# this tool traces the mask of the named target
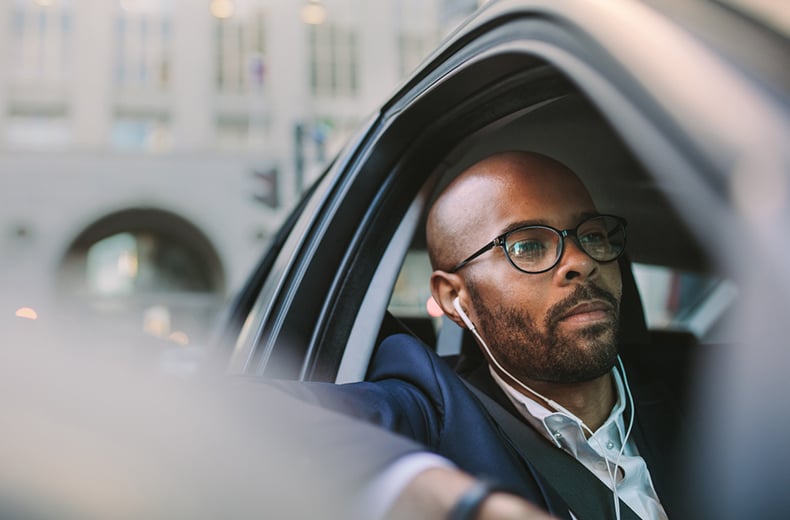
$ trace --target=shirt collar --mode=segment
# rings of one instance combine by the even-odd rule
[[[529,423],[553,442],[559,446],[558,441],[552,433],[552,429],[546,423],[546,418],[559,415],[566,417],[564,413],[555,411],[548,408],[541,402],[531,399],[506,382],[496,373],[489,364],[489,370],[494,380],[502,389],[516,408]],[[625,391],[622,378],[618,370],[613,368],[611,372],[615,385],[617,400],[608,417],[596,432],[607,430],[614,423],[621,436],[624,435],[624,414],[626,407]]]

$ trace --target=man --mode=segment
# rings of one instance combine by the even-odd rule
[[[450,319],[473,332],[487,363],[469,377],[471,381],[521,421],[517,428],[539,433],[539,443],[554,447],[549,459],[571,456],[612,491],[610,505],[620,513],[630,509],[641,519],[667,518],[668,478],[664,461],[670,457],[668,436],[652,427],[675,413],[651,396],[647,410],[637,394],[632,402],[624,370],[617,360],[618,323],[622,284],[618,261],[624,249],[625,222],[617,217],[600,215],[585,187],[571,170],[549,157],[529,152],[504,152],[489,157],[468,168],[440,194],[430,211],[426,227],[429,253],[434,270],[431,279],[432,295]],[[495,479],[560,518],[588,514],[530,458],[534,447],[519,446],[486,404],[437,357],[408,336],[396,335],[384,341],[375,355],[366,382],[325,388],[306,387],[316,400],[415,439],[471,475]]]

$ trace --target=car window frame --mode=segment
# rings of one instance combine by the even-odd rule
[[[575,28],[528,12],[520,16],[504,16],[500,19],[486,20],[484,29],[475,28],[440,49],[430,63],[408,83],[380,113],[352,147],[349,156],[336,171],[343,175],[331,180],[334,190],[321,189],[322,201],[309,208],[316,214],[302,217],[311,224],[298,227],[303,231],[310,229],[311,235],[295,238],[303,255],[294,255],[295,248],[284,248],[285,259],[277,291],[263,291],[270,313],[258,312],[256,331],[241,342],[247,348],[245,370],[258,375],[304,379],[335,380],[345,346],[357,326],[381,320],[380,307],[373,313],[361,312],[375,269],[389,242],[373,235],[396,231],[391,227],[376,228],[383,207],[392,212],[391,218],[401,219],[421,187],[399,179],[400,170],[414,158],[403,158],[410,153],[423,158],[426,171],[438,166],[451,147],[446,142],[434,153],[411,149],[398,133],[421,128],[415,121],[430,121],[430,113],[447,125],[448,113],[435,113],[444,104],[430,105],[445,96],[457,99],[459,90],[481,88],[503,79],[510,79],[548,61],[574,83],[610,121],[632,151],[650,172],[665,171],[664,181],[681,178],[692,183],[691,190],[708,198],[696,207],[712,207],[721,193],[721,168],[708,155],[712,137],[705,135],[701,141],[694,124],[684,127],[659,94],[625,67],[632,62],[620,62],[614,51]],[[318,280],[313,254],[326,244],[329,223],[350,206],[349,195],[367,190],[368,207],[352,212],[359,226],[347,235],[345,250],[340,246],[324,269],[332,271],[331,280]],[[321,287],[317,295],[306,295],[305,276],[309,271]],[[495,116],[486,121],[476,121],[477,131],[499,119]],[[716,139],[738,139],[742,136],[726,132],[716,135]],[[399,153],[382,153],[388,146],[397,148]],[[299,302],[310,308],[306,316],[295,316],[304,311]],[[400,199],[389,207],[385,202],[392,197]],[[401,195],[393,195],[391,190],[405,188]],[[454,147],[463,141],[456,134]],[[732,219],[721,214],[723,223]]]

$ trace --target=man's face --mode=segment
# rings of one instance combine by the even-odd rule
[[[617,321],[622,288],[618,262],[598,263],[583,252],[572,239],[566,239],[563,255],[558,264],[548,272],[537,274],[526,274],[515,269],[508,261],[502,248],[498,247],[475,260],[475,265],[468,265],[465,279],[473,314],[472,318],[496,359],[518,379],[559,383],[573,383],[591,380],[606,373],[616,361],[617,347]],[[576,227],[586,214],[595,214],[596,210],[586,190],[576,178],[569,175],[511,178],[492,187],[495,203],[490,207],[485,232],[490,234],[479,244],[469,244],[472,250],[516,223],[534,223],[548,225],[560,230]]]

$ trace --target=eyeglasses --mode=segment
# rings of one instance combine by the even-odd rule
[[[517,270],[530,274],[544,273],[556,266],[562,256],[566,238],[571,237],[581,250],[597,262],[609,262],[618,258],[624,251],[626,239],[626,220],[620,217],[609,215],[598,215],[586,219],[572,229],[558,230],[546,225],[526,225],[509,231],[497,237],[451,269],[449,273],[454,273],[476,258],[495,247],[502,247],[509,261]]]

